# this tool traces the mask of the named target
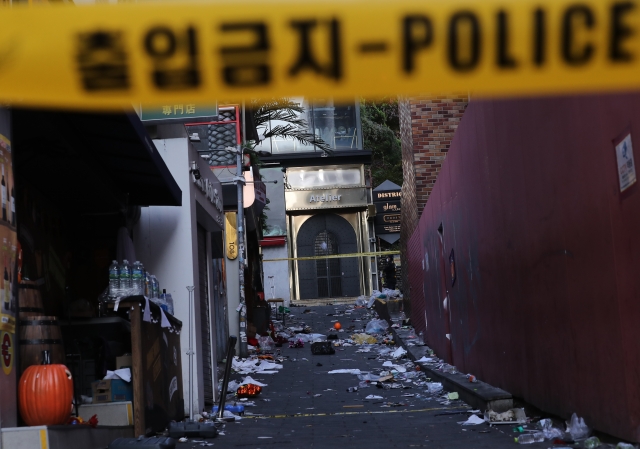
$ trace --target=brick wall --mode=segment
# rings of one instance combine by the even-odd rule
[[[445,158],[454,134],[463,115],[469,98],[465,96],[422,96],[400,99],[399,106],[403,172],[401,226],[401,262],[404,268],[402,272],[402,284],[409,287],[406,245],[411,237],[437,178],[441,166]],[[410,310],[410,288],[403,288],[405,311]]]

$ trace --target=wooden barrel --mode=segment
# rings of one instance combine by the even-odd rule
[[[29,319],[35,316],[43,316],[44,312],[43,303],[39,286],[38,287],[34,281],[24,281],[18,285],[19,292],[18,293],[18,319]]]
[[[51,359],[51,363],[56,364],[65,364],[65,355],[63,346],[61,330],[56,316],[34,316],[27,319],[19,320],[19,333],[20,365],[22,373],[29,366],[42,364],[42,352],[46,350],[50,351]]]

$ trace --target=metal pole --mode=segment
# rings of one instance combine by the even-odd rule
[[[193,397],[192,374],[192,368],[193,346],[192,341],[193,337],[192,330],[193,327],[192,318],[193,296],[194,286],[188,286],[186,287],[189,292],[189,348],[187,353],[189,357],[189,367],[188,371],[189,381],[189,416],[190,422],[193,422],[194,415],[193,412]]]
[[[245,359],[248,355],[246,328],[246,310],[244,277],[245,255],[244,226],[243,188],[245,184],[242,169],[243,156],[242,151],[242,145],[237,145],[237,173],[235,179],[237,187],[237,199],[238,207],[237,216],[238,238],[238,258],[239,280],[239,300],[240,304],[239,319],[239,332],[240,336],[239,347],[239,356]]]
[[[226,362],[223,380],[222,390],[220,396],[219,405],[217,415],[217,419],[221,420],[224,419],[224,410],[231,368],[237,339],[234,335],[229,336],[227,353],[226,358]]]

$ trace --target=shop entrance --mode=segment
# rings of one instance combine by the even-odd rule
[[[340,297],[354,297],[360,295],[360,273],[358,259],[354,258],[339,258],[298,261],[298,276],[301,299],[335,298]],[[310,218],[301,226],[296,240],[298,257],[322,256],[351,253],[357,252],[357,240],[355,231],[349,222],[344,218],[335,214],[319,214]]]

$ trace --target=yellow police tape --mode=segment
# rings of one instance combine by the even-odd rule
[[[262,262],[269,262],[284,261],[295,260],[299,261],[310,260],[329,259],[338,258],[361,257],[365,257],[384,256],[391,255],[400,254],[400,251],[382,251],[380,252],[369,252],[353,253],[339,254],[320,256],[311,256],[301,257],[287,258],[283,258],[267,259]]]
[[[263,98],[294,96],[345,98],[444,92],[468,92],[474,95],[517,95],[626,90],[640,88],[640,9],[636,0],[446,0],[387,0],[255,1],[238,0],[196,3],[183,2],[77,6],[60,4],[2,7],[0,34],[0,101],[14,104],[92,108],[117,108],[133,104],[166,105],[212,102],[221,99]]]
[[[338,416],[361,415],[373,415],[378,414],[401,413],[409,412],[414,413],[449,410],[471,410],[467,407],[432,407],[434,408],[414,409],[405,409],[399,410],[395,409],[391,410],[369,411],[353,412],[339,412],[317,413],[313,414],[307,413],[272,415],[247,415],[243,418],[266,419],[298,418],[312,418],[319,417]]]

